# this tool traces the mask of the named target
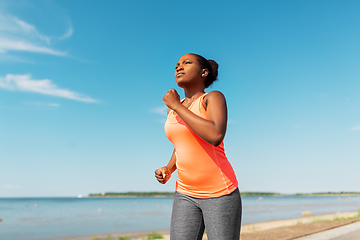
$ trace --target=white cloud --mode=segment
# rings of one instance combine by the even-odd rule
[[[12,40],[8,39],[0,38],[0,52],[4,53],[11,50],[16,51],[23,51],[39,53],[55,55],[60,56],[64,56],[68,53],[64,52],[58,51],[52,49],[48,47],[38,46],[28,42]]]
[[[59,88],[57,85],[53,84],[51,80],[48,79],[36,80],[31,79],[31,75],[27,74],[28,75],[18,75],[8,74],[4,77],[0,77],[0,88],[11,91],[16,91],[31,92],[54,96],[64,98],[90,103],[96,102],[98,101],[94,99],[85,95],[68,90]]]
[[[54,55],[59,56],[66,56],[67,52],[55,50],[51,47],[52,40],[61,40],[70,37],[73,33],[73,28],[70,22],[68,29],[63,36],[57,38],[53,38],[40,33],[36,27],[14,16],[4,13],[0,12],[0,53],[6,53],[12,51],[20,51],[38,53]]]
[[[356,131],[360,130],[360,125],[352,128],[351,129],[351,130]]]
[[[39,33],[35,26],[34,26],[23,21],[15,17],[12,17],[12,21],[19,27],[20,32],[22,32],[39,39],[44,41],[49,44],[51,40],[50,37],[48,37]]]
[[[150,110],[151,112],[162,115],[166,116],[167,114],[168,107],[166,106],[159,106],[161,107],[157,107]]]
[[[59,38],[61,40],[71,37],[73,34],[73,27],[71,23],[70,22],[69,27],[67,31],[64,35]]]

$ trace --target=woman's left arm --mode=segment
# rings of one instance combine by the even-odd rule
[[[202,118],[198,116],[185,107],[180,103],[179,96],[175,89],[170,89],[166,94],[163,99],[164,103],[171,109],[173,109],[190,128],[201,138],[205,141],[215,146],[220,145],[223,140],[225,136],[227,124],[227,110],[226,101],[224,96],[221,92],[217,91],[213,91],[207,94],[204,100],[206,105],[207,115],[207,119]]]

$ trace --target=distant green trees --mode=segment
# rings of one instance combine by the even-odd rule
[[[345,192],[341,191],[343,192],[323,192],[307,193],[300,193],[294,195],[360,195],[360,192]]]

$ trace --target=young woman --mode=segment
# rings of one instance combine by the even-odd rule
[[[170,236],[172,240],[201,240],[205,229],[209,240],[239,240],[240,236],[241,215],[242,211],[241,199],[235,174],[225,154],[223,140],[226,132],[227,122],[227,108],[225,98],[221,92],[215,91],[205,93],[205,89],[211,85],[217,78],[218,72],[218,64],[212,60],[207,60],[198,54],[186,54],[179,59],[175,69],[175,79],[178,86],[184,89],[185,97],[182,101],[175,89],[170,89],[162,99],[168,108],[168,116],[165,126],[165,132],[170,141],[174,144],[174,151],[167,166],[155,170],[155,176],[160,183],[165,184],[170,178],[172,173],[177,170],[178,174],[172,212]]]

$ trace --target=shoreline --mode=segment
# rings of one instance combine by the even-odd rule
[[[241,229],[241,234],[254,234],[263,232],[278,228],[283,228],[296,226],[304,224],[312,223],[322,221],[330,223],[336,219],[344,219],[351,218],[359,216],[359,211],[353,211],[349,212],[339,212],[320,215],[310,216],[306,217],[296,218],[282,220],[278,220],[263,222],[259,222],[246,224],[242,224]],[[88,240],[97,239],[101,240],[108,239],[109,236],[113,237],[113,239],[117,239],[120,237],[127,237],[133,240],[141,240],[145,238],[148,234],[153,232],[135,232],[131,233],[114,233],[103,235],[96,235],[80,237],[55,239],[58,240]],[[155,231],[155,232],[163,235],[163,240],[170,240],[170,230],[165,230],[163,231]],[[207,239],[205,234],[203,239]],[[338,221],[344,221],[340,220]]]
[[[82,197],[85,198],[172,198],[173,196],[160,195],[148,196],[139,196],[133,195],[123,196],[119,195],[117,196],[94,196]]]
[[[290,196],[290,197],[311,196],[336,196],[340,197],[345,196],[359,196],[360,198],[360,193],[351,193],[335,194],[337,193],[329,194],[328,193],[320,194],[313,193],[307,194],[273,194],[269,195],[263,194],[251,194],[244,192],[246,193],[241,193],[242,198],[243,197],[249,197],[247,196],[254,197],[281,197],[285,196],[286,197]],[[129,198],[127,197],[134,198],[138,198],[142,197],[146,198],[159,197],[173,197],[173,195],[160,195],[162,194],[156,195],[150,195],[146,196],[142,195],[122,195],[118,194],[120,195],[92,195],[81,197],[84,198]]]

